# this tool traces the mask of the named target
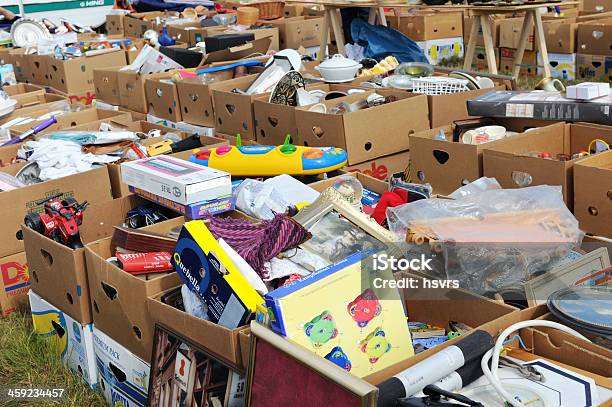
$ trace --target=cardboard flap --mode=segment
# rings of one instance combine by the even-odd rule
[[[201,63],[211,63],[215,62],[237,60],[256,53],[260,53],[265,54],[269,49],[271,42],[271,37],[266,37],[245,44],[241,46],[213,52],[205,55]]]

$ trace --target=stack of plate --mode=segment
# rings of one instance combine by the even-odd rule
[[[599,287],[572,286],[557,291],[549,296],[547,305],[552,314],[563,323],[592,338],[597,342],[609,348],[612,346],[612,287],[603,286]]]

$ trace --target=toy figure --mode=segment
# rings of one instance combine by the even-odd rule
[[[391,345],[388,341],[383,330],[381,328],[377,328],[367,336],[360,344],[361,351],[367,354],[369,358],[370,363],[376,363],[380,357],[391,350]]]
[[[350,372],[352,365],[348,357],[344,352],[340,346],[336,346],[325,356],[325,360],[326,359],[337,365],[347,371]]]
[[[366,327],[368,323],[382,312],[382,306],[372,289],[368,288],[361,294],[355,298],[352,302],[347,305],[347,311],[360,328]]]
[[[335,323],[331,314],[329,311],[323,311],[322,313],[314,318],[304,326],[304,331],[315,347],[320,347],[337,336],[338,332]]]

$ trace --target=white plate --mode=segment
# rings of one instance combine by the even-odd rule
[[[6,116],[7,115],[11,113],[15,110],[15,106],[18,102],[16,100],[10,99],[8,103],[1,107],[0,108],[0,117]]]
[[[451,72],[448,76],[452,78],[468,80],[468,83],[467,85],[470,90],[475,90],[480,89],[480,86],[478,82],[475,78],[468,74],[463,72],[453,71],[455,72]]]

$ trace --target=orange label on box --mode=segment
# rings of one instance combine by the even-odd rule
[[[14,261],[13,261],[0,264],[0,272],[5,293],[7,297],[11,297],[26,294],[29,289],[30,284],[29,279],[29,271],[27,263],[21,263]]]

